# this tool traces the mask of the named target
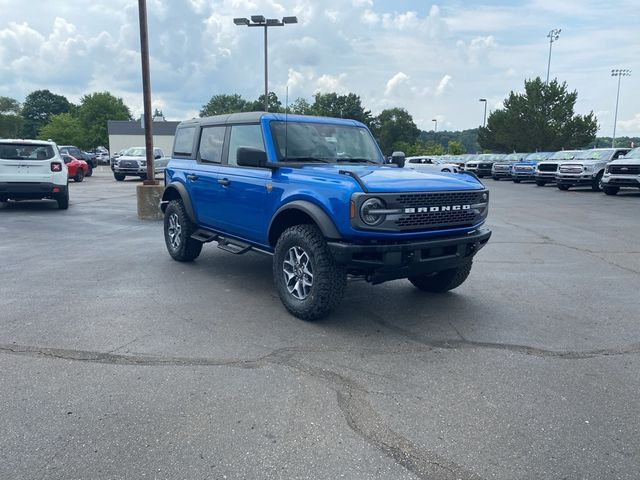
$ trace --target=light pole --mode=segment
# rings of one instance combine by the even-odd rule
[[[437,119],[432,119],[432,122],[434,122],[434,133],[437,133]]]
[[[484,103],[484,110],[483,123],[483,127],[486,127],[486,117],[487,103],[487,99],[484,98],[480,98],[479,101]]]
[[[612,141],[612,148],[615,147],[616,129],[617,120],[618,106],[620,88],[621,76],[631,76],[631,70],[627,69],[611,69],[611,77],[618,77],[618,82],[617,91],[615,112],[614,121],[614,125]]]
[[[553,29],[548,33],[547,37],[549,38],[550,47],[549,50],[548,65],[546,83],[547,86],[549,82],[550,63],[551,57],[551,55],[552,43],[558,39],[561,32],[561,29]]]
[[[279,26],[283,26],[286,24],[296,24],[298,21],[296,16],[287,16],[282,18],[282,20],[274,19],[267,19],[262,15],[254,15],[249,18],[234,18],[234,24],[240,26],[245,25],[249,27],[264,27],[264,84],[265,92],[264,105],[265,111],[268,111],[268,66],[267,37],[268,27]]]

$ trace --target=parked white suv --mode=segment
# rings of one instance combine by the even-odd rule
[[[7,202],[8,200],[53,199],[57,201],[59,209],[67,209],[69,205],[68,170],[55,143],[48,141],[28,140],[0,139],[0,202]]]
[[[602,179],[602,188],[605,194],[610,195],[616,195],[621,187],[640,188],[640,146],[630,151],[626,154],[607,164]]]

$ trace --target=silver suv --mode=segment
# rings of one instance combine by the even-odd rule
[[[10,200],[32,200],[51,199],[56,200],[59,209],[67,209],[69,205],[68,170],[55,143],[49,141],[0,139],[0,202],[6,202]]]
[[[608,195],[616,195],[622,187],[640,188],[640,147],[632,150],[615,160],[607,164],[601,182],[604,193]]]
[[[601,188],[600,183],[603,177],[606,164],[611,161],[628,152],[629,148],[596,148],[589,150],[581,151],[570,161],[560,163],[558,169],[556,177],[556,185],[561,190],[567,190],[571,187],[582,186],[590,186],[593,191],[600,191]]]

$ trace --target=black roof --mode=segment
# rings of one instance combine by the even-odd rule
[[[107,124],[108,128],[108,135],[144,135],[144,130],[141,126],[140,121],[124,121],[108,120]],[[174,135],[177,127],[180,122],[176,121],[157,121],[152,123],[152,131],[154,135]]]

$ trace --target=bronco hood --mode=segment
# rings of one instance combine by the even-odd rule
[[[400,168],[393,166],[363,166],[333,164],[329,165],[305,167],[301,170],[317,175],[341,175],[353,177],[357,176],[369,192],[411,192],[432,191],[469,190],[484,189],[483,184],[474,176],[463,173],[430,173],[407,168]]]

